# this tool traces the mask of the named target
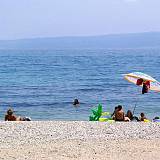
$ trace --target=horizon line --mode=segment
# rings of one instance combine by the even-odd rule
[[[60,36],[50,36],[42,37],[44,36],[40,37],[42,36],[38,37],[23,38],[9,39],[0,39],[0,41],[12,41],[27,40],[41,39],[45,39],[56,38],[54,39],[59,38],[81,38],[85,37],[83,38],[92,37],[97,37],[110,36],[125,35],[138,34],[153,33],[160,33],[160,31],[147,31],[143,32],[136,32],[120,33],[115,33],[105,34],[89,35],[74,35],[70,36],[72,35]]]

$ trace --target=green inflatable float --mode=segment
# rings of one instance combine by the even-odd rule
[[[89,120],[92,121],[99,121],[103,122],[108,121],[106,122],[111,122],[111,123],[115,121],[113,119],[112,121],[111,114],[108,112],[103,112],[102,110],[102,106],[100,103],[97,107],[91,110],[92,111],[92,115],[90,117],[89,115]],[[108,116],[106,118],[102,117],[104,116]]]
[[[92,114],[89,118],[90,121],[98,121],[102,114],[102,105],[100,104],[99,103],[98,107],[91,110],[93,115]]]

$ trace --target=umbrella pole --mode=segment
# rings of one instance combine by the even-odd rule
[[[135,110],[137,106],[138,98],[138,96],[139,94],[136,94],[136,101],[135,105],[133,109],[133,116],[135,111]],[[137,93],[139,92],[139,88],[137,88]]]
[[[133,110],[133,116],[135,111],[135,110],[137,106],[137,101],[136,103]]]

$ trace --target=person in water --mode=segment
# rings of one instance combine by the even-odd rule
[[[73,105],[79,105],[79,103],[78,99],[74,99]]]
[[[145,121],[143,120],[147,119],[144,113],[141,113],[140,116],[139,120],[141,121]]]

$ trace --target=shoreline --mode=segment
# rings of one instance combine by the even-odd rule
[[[118,122],[114,123],[100,122],[74,121],[36,121],[24,122],[20,121],[12,122],[6,122],[0,121],[0,132],[1,136],[0,143],[0,159],[34,159],[43,159],[47,160],[54,159],[113,159],[139,159],[158,159],[160,155],[160,123],[129,122]]]

